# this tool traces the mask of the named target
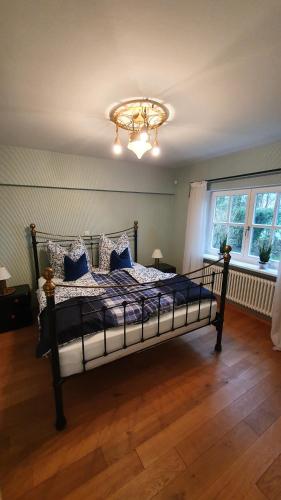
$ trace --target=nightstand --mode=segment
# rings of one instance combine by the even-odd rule
[[[9,295],[0,296],[0,334],[7,331],[21,328],[30,325],[32,322],[31,299],[30,289],[29,285],[21,285],[15,287],[15,291],[13,294]]]
[[[176,273],[176,267],[172,265],[165,263],[159,263],[158,267],[155,269],[157,269],[163,272],[168,273]],[[155,267],[154,265],[150,265],[146,267],[152,268],[150,267]]]

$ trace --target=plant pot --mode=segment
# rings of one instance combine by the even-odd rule
[[[262,269],[266,269],[266,268],[268,264],[268,262],[263,262],[259,261],[259,268]]]

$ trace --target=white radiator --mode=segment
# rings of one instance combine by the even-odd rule
[[[226,296],[229,300],[267,316],[272,316],[272,304],[275,286],[275,282],[254,275],[248,274],[231,269],[229,270],[227,296]],[[216,275],[214,286],[214,293],[220,294],[222,281],[222,275]],[[212,272],[221,272],[222,268],[218,266],[212,266],[209,268],[205,269],[204,274],[209,274]],[[211,277],[203,278],[205,283],[211,281]],[[211,285],[207,285],[206,288],[211,288]]]

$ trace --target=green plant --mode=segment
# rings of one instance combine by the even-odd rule
[[[263,241],[259,243],[259,254],[260,262],[262,263],[266,263],[270,260],[271,250],[272,252],[272,247],[267,241]]]
[[[222,255],[225,251],[225,248],[227,244],[227,235],[225,235],[220,238],[220,246],[219,250]]]

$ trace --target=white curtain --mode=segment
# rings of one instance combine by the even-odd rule
[[[201,182],[195,182],[191,183],[190,195],[188,205],[184,252],[183,267],[183,273],[187,273],[203,266],[203,256],[205,244],[206,210],[208,196],[207,189],[207,184],[206,180]]]
[[[273,302],[272,311],[272,321],[271,338],[274,345],[274,350],[281,350],[281,262],[280,260],[278,275],[276,283]]]

